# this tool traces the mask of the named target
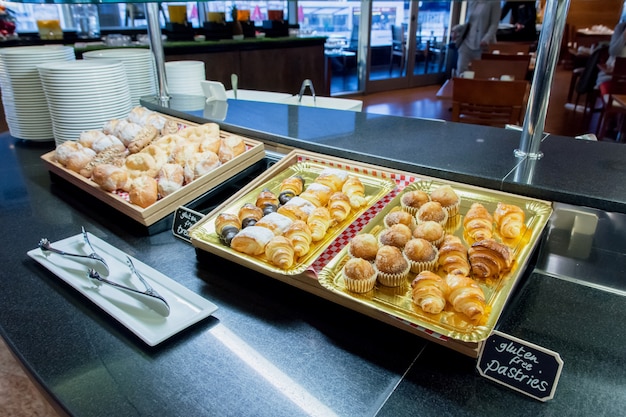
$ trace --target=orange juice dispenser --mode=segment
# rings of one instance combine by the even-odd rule
[[[206,14],[206,18],[203,24],[204,34],[207,40],[211,40],[230,39],[232,36],[232,29],[226,21],[227,12],[227,8],[223,2],[219,1],[213,1],[205,3],[207,8]]]
[[[40,4],[35,7],[35,17],[40,39],[45,40],[59,40],[63,39],[63,32],[61,27],[61,23],[58,6],[55,4]]]
[[[168,37],[168,39],[175,40],[193,40],[194,34],[194,30],[191,23],[188,21],[187,8],[187,3],[171,3],[167,5],[168,17],[168,21],[166,24],[164,32]]]
[[[267,37],[277,37],[288,36],[288,23],[285,19],[285,13],[286,1],[269,1],[267,7],[268,7],[267,14],[267,20],[263,20],[262,27]]]

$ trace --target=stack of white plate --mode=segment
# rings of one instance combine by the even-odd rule
[[[69,62],[58,62],[41,64],[38,66],[40,77],[51,117],[54,136],[57,145],[68,140],[78,140],[81,132],[87,130],[101,129],[105,123],[112,119],[126,118],[132,108],[132,103],[125,68],[121,61],[115,60],[95,59],[93,60],[80,60]]]
[[[148,49],[129,48],[131,49],[122,48],[101,50],[91,51],[83,53],[83,59],[113,59],[122,61],[126,71],[133,106],[138,106],[140,103],[140,98],[144,96],[156,96],[157,92],[156,71],[152,52]]]
[[[203,61],[171,61],[165,63],[165,68],[166,78],[169,94],[176,94],[204,96],[201,85],[201,82],[205,80],[205,66]]]
[[[20,139],[36,141],[48,141],[53,139],[52,121],[45,98],[37,67],[40,63],[75,60],[73,47],[57,46],[32,46],[4,48],[0,49],[0,85],[2,92],[2,101],[4,106],[6,119],[11,135]]]

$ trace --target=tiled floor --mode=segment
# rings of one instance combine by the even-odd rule
[[[5,343],[0,337],[0,414],[4,417],[57,417],[58,415],[44,397],[40,394],[38,390],[14,358]]]

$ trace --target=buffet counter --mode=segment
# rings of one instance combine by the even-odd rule
[[[330,95],[330,86],[326,81],[326,61],[324,50],[325,37],[281,37],[279,38],[246,38],[242,40],[166,41],[163,46],[166,61],[193,60],[205,62],[205,79],[221,82],[230,89],[231,74],[239,74],[239,89],[263,90],[297,94],[304,79],[310,79],[320,95]],[[103,45],[86,45],[85,47],[75,48],[77,57],[81,57],[84,52],[101,49]],[[266,76],[273,73],[272,77]]]
[[[563,137],[548,137],[541,146],[546,156],[535,164],[521,165],[511,153],[519,141],[519,132],[433,121],[264,103],[229,100],[227,112],[220,124],[226,130],[262,140],[268,149],[283,151],[296,148],[395,169],[553,201],[555,209],[538,248],[497,325],[498,330],[558,352],[565,363],[554,399],[544,404],[478,376],[475,359],[372,318],[216,256],[196,249],[167,230],[147,236],[134,231],[102,204],[87,201],[73,188],[52,180],[40,157],[54,148],[52,143],[21,142],[6,133],[0,136],[1,211],[3,232],[0,332],[16,356],[63,413],[79,416],[220,415],[297,416],[503,415],[620,415],[626,405],[626,397],[618,388],[626,378],[623,362],[626,338],[617,325],[626,319],[623,284],[619,278],[624,269],[625,185],[616,181],[626,159],[619,145],[581,141]],[[95,236],[219,306],[215,313],[154,347],[146,344],[71,287],[27,256],[43,236],[53,241],[79,234],[81,226]],[[188,111],[176,110],[177,99],[165,107],[144,99],[142,104],[180,118],[201,122],[211,120],[211,108]]]

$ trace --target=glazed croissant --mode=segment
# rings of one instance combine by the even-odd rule
[[[453,235],[450,234],[446,235],[442,244],[439,250],[439,264],[446,274],[456,274],[469,275],[470,267],[467,257],[467,249],[461,240]]]
[[[328,168],[321,172],[319,176],[315,180],[316,183],[324,184],[330,188],[332,192],[341,191],[344,184],[348,175],[346,171],[341,170],[337,169]]]
[[[417,305],[424,311],[428,313],[437,314],[443,310],[446,304],[446,300],[447,286],[443,278],[436,274],[430,271],[422,271],[416,276],[411,285],[412,289],[412,302]]]
[[[240,221],[242,228],[255,225],[263,216],[263,210],[255,205],[251,203],[245,203],[240,209],[238,213],[238,217]]]
[[[276,211],[280,202],[274,193],[268,189],[264,189],[258,194],[255,204],[256,206],[261,208],[265,214],[271,213]]]
[[[525,213],[521,208],[515,205],[502,203],[498,203],[493,217],[496,223],[497,230],[502,237],[507,238],[517,238],[522,232],[525,222]]]
[[[306,221],[309,215],[309,214],[300,207],[296,205],[285,204],[280,206],[276,212],[279,213],[293,220],[302,220]]]
[[[349,176],[346,180],[341,190],[349,197],[351,206],[356,209],[357,209],[363,206],[367,203],[365,196],[365,188],[361,181],[357,177],[353,176]]]
[[[274,236],[271,230],[258,226],[250,226],[241,230],[232,238],[230,247],[235,250],[242,253],[254,256],[264,254],[266,246]]]
[[[465,234],[474,241],[478,241],[491,238],[493,230],[493,218],[487,209],[481,203],[473,203],[464,217],[463,223]]]
[[[327,231],[331,225],[332,221],[329,210],[325,207],[316,207],[310,215],[307,221],[307,225],[311,228],[312,241],[315,242],[319,241],[323,239]]]
[[[351,211],[351,207],[349,197],[345,193],[341,192],[336,192],[331,195],[328,203],[328,207],[331,217],[336,223],[340,223],[348,217]]]
[[[308,225],[303,220],[295,220],[292,224],[284,233],[283,236],[289,240],[293,246],[295,255],[299,257],[306,255],[309,252],[312,241],[311,231]]]
[[[277,213],[271,213],[264,216],[257,222],[256,221],[256,226],[264,227],[272,231],[276,235],[282,235],[288,228],[293,222],[290,218],[281,214],[276,212]]]
[[[300,197],[309,201],[317,207],[325,207],[327,204],[332,193],[332,190],[327,186],[319,183],[314,182],[308,186],[306,190],[300,195]]]
[[[285,236],[275,236],[269,241],[265,247],[265,255],[272,264],[282,269],[289,269],[294,263],[294,256],[295,258],[294,248],[290,241]]]
[[[458,274],[448,274],[444,280],[448,289],[447,297],[447,301],[451,304],[455,311],[465,314],[471,320],[477,320],[481,318],[485,312],[485,299],[483,291],[477,283],[470,277]]]
[[[472,276],[487,279],[496,279],[511,269],[513,259],[513,255],[509,247],[492,239],[486,239],[475,243],[469,248],[468,253],[469,263],[470,261]]]
[[[241,224],[239,220],[238,216],[230,213],[221,213],[216,217],[214,225],[216,233],[221,241],[228,246],[230,246],[231,241],[234,236],[238,233],[241,228]]]

